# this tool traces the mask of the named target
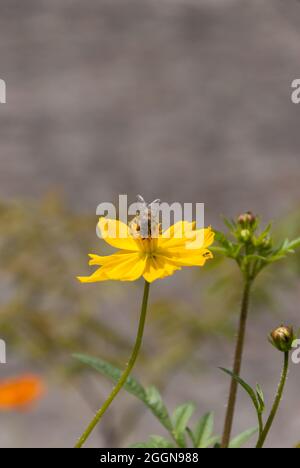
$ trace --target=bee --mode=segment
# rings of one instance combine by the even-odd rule
[[[138,209],[136,215],[132,220],[129,225],[133,237],[145,239],[150,238],[157,238],[160,234],[159,211],[159,205],[160,201],[158,198],[149,204],[145,202],[144,198],[140,195],[137,196],[138,202]]]

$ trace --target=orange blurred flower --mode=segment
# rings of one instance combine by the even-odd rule
[[[43,381],[38,376],[32,375],[23,375],[18,377],[0,380],[0,411],[8,411],[18,409],[23,409],[33,403],[43,395],[45,388]]]

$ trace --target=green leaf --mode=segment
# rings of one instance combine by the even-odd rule
[[[173,429],[172,423],[167,409],[157,388],[153,386],[146,388],[146,403],[147,405],[153,413],[160,421],[165,428],[170,431]]]
[[[194,430],[195,443],[196,443],[195,447],[198,448],[205,448],[204,445],[206,445],[208,440],[211,438],[213,432],[214,422],[214,416],[212,412],[205,414],[199,421],[196,426]]]
[[[174,428],[173,430],[173,434],[180,447],[185,447],[185,432],[189,421],[195,409],[195,404],[188,402],[177,407],[174,412],[172,418]]]
[[[225,225],[226,225],[230,232],[234,232],[236,229],[236,225],[234,221],[235,220],[231,220],[225,217],[223,217],[223,221]]]
[[[158,436],[154,435],[150,437],[148,441],[135,444],[130,447],[134,448],[174,448],[174,445],[166,439],[160,436]]]
[[[231,441],[229,445],[229,448],[235,448],[233,449],[239,448],[247,442],[258,430],[257,428],[252,428],[240,434]]]
[[[238,376],[236,375],[232,372],[227,369],[220,367],[221,370],[229,375],[237,381],[244,389],[247,392],[251,399],[254,405],[256,410],[259,411],[259,405],[255,391],[253,390],[249,384],[248,384]]]
[[[152,448],[152,446],[148,445],[151,443],[149,442],[141,442],[133,444],[128,448]]]
[[[289,249],[290,242],[289,239],[286,238],[283,242],[281,250],[285,251]]]
[[[257,254],[249,254],[251,255],[247,255],[247,259],[250,260],[255,260],[268,261],[268,258]]]
[[[240,252],[243,247],[243,245],[241,244],[234,244],[234,247],[232,252],[233,258],[237,258],[239,256]]]
[[[122,374],[122,371],[109,363],[98,358],[86,355],[78,354],[73,354],[73,357],[78,360],[84,364],[88,365],[105,376],[111,379],[115,382],[119,380]],[[142,385],[134,378],[130,376],[128,377],[124,387],[127,391],[145,403],[147,402],[146,397],[146,392]]]
[[[146,405],[159,420],[164,427],[171,432],[173,428],[171,420],[167,410],[158,391],[155,387],[150,387],[146,389],[134,378],[129,376],[124,386],[124,389],[136,397]],[[105,376],[116,382],[118,381],[122,373],[122,371],[109,363],[98,358],[80,354],[74,354],[73,357],[83,363],[88,365]]]
[[[218,448],[219,447],[215,447],[220,444],[221,440],[220,436],[214,436],[212,437],[206,441],[206,442],[201,448],[205,449],[210,447],[213,446],[214,448]]]
[[[164,438],[159,436],[155,436],[155,435],[150,437],[151,442],[153,443],[155,448],[173,448],[174,446],[171,442]]]
[[[300,247],[300,238],[298,238],[290,242],[288,246],[288,250],[293,250],[299,247]]]
[[[229,250],[232,248],[232,244],[223,233],[219,231],[215,231],[215,238],[218,243],[227,250]]]
[[[190,438],[193,444],[193,447],[196,447],[196,442],[194,434],[190,428],[188,427],[187,426],[186,431]]]
[[[269,257],[268,256],[267,262],[269,263],[273,263],[281,260],[285,258],[286,258],[286,257],[285,253],[281,253],[283,254],[279,254],[273,255]]]
[[[266,228],[262,231],[260,235],[258,236],[257,241],[258,244],[265,239],[265,238],[270,232],[272,227],[272,223],[269,223]]]
[[[262,414],[265,409],[265,403],[264,394],[260,385],[258,383],[256,386],[256,392],[258,400],[260,413]]]

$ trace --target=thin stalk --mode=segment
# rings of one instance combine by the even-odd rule
[[[260,438],[263,432],[263,418],[261,413],[259,414],[258,414],[259,430],[259,436]]]
[[[88,426],[79,439],[74,448],[81,448],[88,438],[94,429],[101,419],[104,414],[111,404],[126,382],[134,366],[138,356],[141,347],[145,324],[149,294],[150,284],[145,280],[143,299],[142,304],[139,324],[135,344],[132,353],[127,365],[115,387],[113,389],[110,395],[96,414]]]
[[[246,330],[247,321],[249,306],[249,301],[252,282],[250,279],[246,279],[243,294],[239,326],[238,334],[235,353],[233,369],[233,374],[236,376],[240,376]],[[238,386],[238,382],[232,377],[230,389],[227,409],[225,421],[222,442],[222,448],[228,448],[230,441],[234,416]]]
[[[262,448],[265,442],[274,420],[281,401],[284,389],[287,378],[289,365],[289,352],[284,352],[284,360],[283,369],[280,381],[277,392],[271,412],[263,431],[258,441],[256,448]]]

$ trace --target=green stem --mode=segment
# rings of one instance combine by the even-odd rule
[[[74,448],[81,448],[88,438],[104,414],[111,404],[126,382],[134,366],[139,353],[141,347],[145,324],[147,308],[149,293],[150,283],[145,281],[143,298],[139,323],[138,330],[134,347],[130,358],[127,365],[120,378],[116,385],[107,399],[92,420],[77,442]]]
[[[233,373],[236,376],[240,376],[243,353],[245,338],[249,304],[250,293],[252,282],[250,279],[246,279],[244,288],[242,304],[241,309],[239,328],[237,340],[234,360]],[[235,378],[232,378],[231,383],[229,396],[227,410],[225,419],[223,435],[222,442],[222,448],[228,448],[230,441],[235,409],[238,385],[238,383]]]
[[[263,418],[261,413],[258,414],[259,430],[259,438],[260,438],[263,432]]]
[[[266,424],[262,433],[258,441],[256,448],[262,448],[265,442],[274,420],[281,401],[285,385],[287,379],[289,364],[289,352],[284,352],[284,362],[283,369],[279,385],[273,406]]]

